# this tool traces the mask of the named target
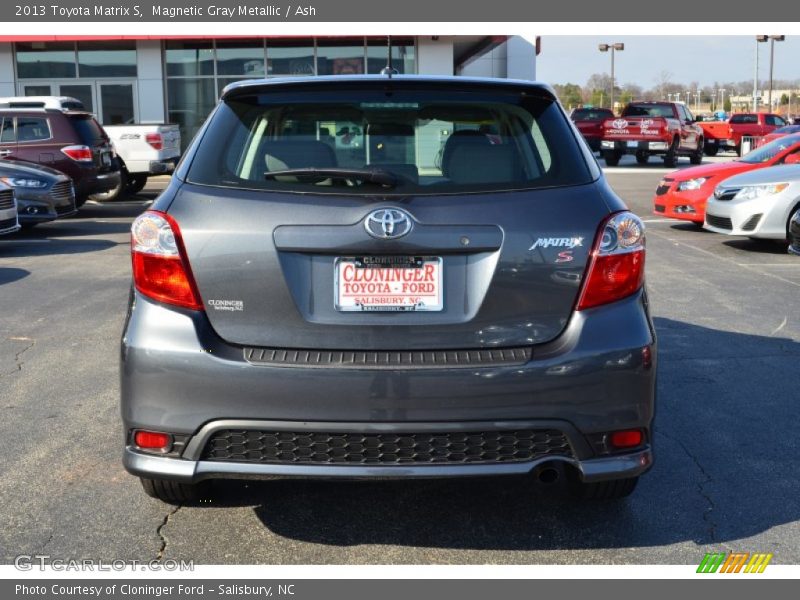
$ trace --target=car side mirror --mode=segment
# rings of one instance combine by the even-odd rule
[[[796,164],[800,164],[800,152],[796,152],[785,157],[783,164],[787,165]]]

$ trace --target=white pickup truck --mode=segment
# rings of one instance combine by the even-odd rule
[[[94,199],[105,201],[117,199],[141,191],[145,185],[149,176],[154,175],[170,174],[174,169],[181,155],[181,138],[178,124],[153,124],[107,125],[102,126],[113,143],[121,168],[121,182],[119,187],[108,192],[92,195]],[[76,98],[64,96],[29,96],[27,97],[0,97],[0,107],[15,108],[47,108],[65,111],[70,110],[84,110],[84,105]]]

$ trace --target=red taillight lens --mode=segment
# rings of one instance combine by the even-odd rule
[[[80,162],[93,162],[93,155],[91,147],[80,145],[74,145],[62,148],[61,152],[73,160]]]
[[[639,218],[629,212],[622,212],[611,216],[602,227],[591,256],[577,310],[587,309],[622,299],[634,293],[642,286],[644,277],[645,250],[644,225]]]
[[[612,432],[609,436],[608,440],[610,445],[615,449],[621,449],[637,447],[642,445],[644,437],[641,430],[624,430],[620,431]]]
[[[163,149],[163,136],[159,133],[147,133],[145,137],[146,142],[153,148],[159,150]]]
[[[172,436],[166,433],[145,431],[135,431],[133,443],[141,449],[168,451],[172,444]]]
[[[137,290],[144,295],[161,302],[194,310],[203,309],[186,257],[179,228],[176,222],[165,213],[154,211],[146,211],[133,222],[131,243],[134,284]]]

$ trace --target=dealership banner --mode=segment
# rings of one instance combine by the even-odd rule
[[[494,0],[489,1],[475,0],[405,0],[401,1],[357,0],[185,0],[93,2],[86,0],[42,0],[38,2],[0,4],[0,20],[14,22],[88,22],[97,21],[120,22],[283,22],[287,21],[302,22],[554,22],[682,22],[689,19],[695,22],[748,22],[771,19],[771,14],[761,13],[754,15],[752,2],[729,0],[725,2],[697,2],[693,0],[672,0],[667,4],[644,3],[634,0],[609,0],[592,3],[553,2],[544,0]],[[781,21],[800,21],[800,3],[787,3],[780,6]]]
[[[430,580],[420,579],[390,580],[337,579],[295,580],[190,580],[179,583],[173,580],[82,580],[66,578],[62,580],[0,580],[0,596],[6,599],[67,600],[101,599],[106,600],[173,600],[192,599],[257,600],[269,598],[277,600],[319,600],[360,599],[403,600],[433,598],[457,598],[461,600],[472,600],[554,598],[631,598],[722,597],[730,599],[762,597],[773,598],[795,597],[796,590],[788,587],[795,582],[775,579],[741,581],[737,578],[698,581],[694,580],[554,580],[531,580],[527,579],[505,580]]]

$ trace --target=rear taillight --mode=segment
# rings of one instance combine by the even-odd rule
[[[74,145],[61,148],[61,152],[73,160],[80,162],[93,162],[93,153],[90,147],[83,145]]]
[[[194,310],[200,310],[202,306],[186,256],[178,224],[169,215],[156,211],[146,211],[133,222],[131,242],[134,284],[139,292],[148,297],[161,302]]]
[[[601,228],[591,254],[590,260],[577,309],[582,310],[616,301],[631,295],[641,288],[644,276],[645,248],[644,223],[635,215],[627,211],[615,214],[608,218]]]
[[[163,149],[163,136],[159,133],[147,133],[145,137],[146,142],[153,148],[159,150]]]

